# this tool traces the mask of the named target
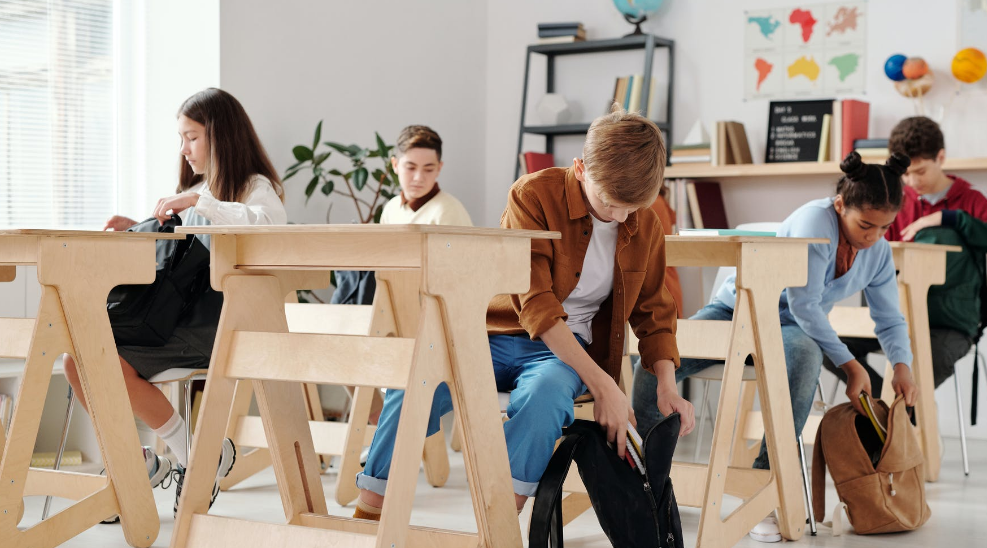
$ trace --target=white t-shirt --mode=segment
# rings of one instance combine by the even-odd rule
[[[471,219],[467,211],[460,201],[450,194],[441,190],[415,212],[408,204],[402,204],[401,196],[396,196],[385,204],[379,224],[425,224],[463,226],[473,226]]]
[[[615,221],[605,223],[591,216],[593,228],[577,286],[562,304],[568,316],[566,323],[573,333],[579,336],[588,344],[592,342],[592,321],[598,311],[601,304],[611,293],[613,285],[615,252],[619,223]]]

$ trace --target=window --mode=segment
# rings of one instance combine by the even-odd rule
[[[0,227],[99,228],[117,210],[119,166],[117,72],[115,59],[114,0],[3,0],[0,4]]]

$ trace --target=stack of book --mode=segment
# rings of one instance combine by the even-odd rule
[[[519,155],[519,160],[522,174],[528,174],[537,172],[548,168],[555,167],[554,158],[552,154],[528,151],[530,152],[524,152]]]
[[[564,23],[538,23],[538,35],[540,44],[548,44],[576,42],[585,40],[585,31],[581,23],[575,22],[568,22]]]
[[[853,142],[853,147],[860,155],[865,162],[874,163],[883,163],[890,155],[888,143],[888,139],[855,139]]]
[[[672,147],[672,151],[670,159],[670,163],[674,165],[679,164],[711,164],[712,160],[710,143],[699,143],[701,144],[681,145],[676,145]]]
[[[749,164],[753,164],[753,159],[743,123],[732,121],[717,121],[716,126],[716,135],[712,138],[711,157],[712,165]]]
[[[604,111],[608,113],[612,103],[616,103],[629,112],[636,112],[650,118],[656,101],[654,76],[649,85],[649,105],[642,105],[642,99],[644,83],[644,79],[642,74],[636,74],[631,76],[619,77],[615,80],[614,92],[610,103]]]
[[[868,139],[869,111],[869,104],[863,101],[847,99],[833,101],[832,114],[824,116],[820,133],[818,157],[819,162],[839,162],[853,150],[857,149],[862,157],[866,155],[858,149],[865,148],[887,148],[887,139],[872,141],[883,141],[876,144],[872,143]],[[871,159],[879,157],[882,161],[889,155],[885,149],[882,155],[874,151],[868,151]],[[862,147],[856,143],[860,141],[869,141]]]

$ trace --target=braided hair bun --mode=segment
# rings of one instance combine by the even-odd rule
[[[906,172],[911,162],[910,158],[900,153],[894,152],[888,159],[885,164],[885,167],[894,174],[900,177]]]
[[[844,174],[837,186],[837,193],[842,196],[844,204],[848,207],[858,209],[900,210],[903,199],[903,187],[901,177],[906,172],[910,162],[908,157],[897,153],[893,154],[884,165],[865,163],[857,152],[853,151],[846,156],[840,164],[841,170]]]

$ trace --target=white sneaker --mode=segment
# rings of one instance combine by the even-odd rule
[[[756,541],[766,543],[772,543],[781,542],[782,538],[780,532],[777,519],[773,513],[772,513],[752,529],[749,534],[750,538]]]

